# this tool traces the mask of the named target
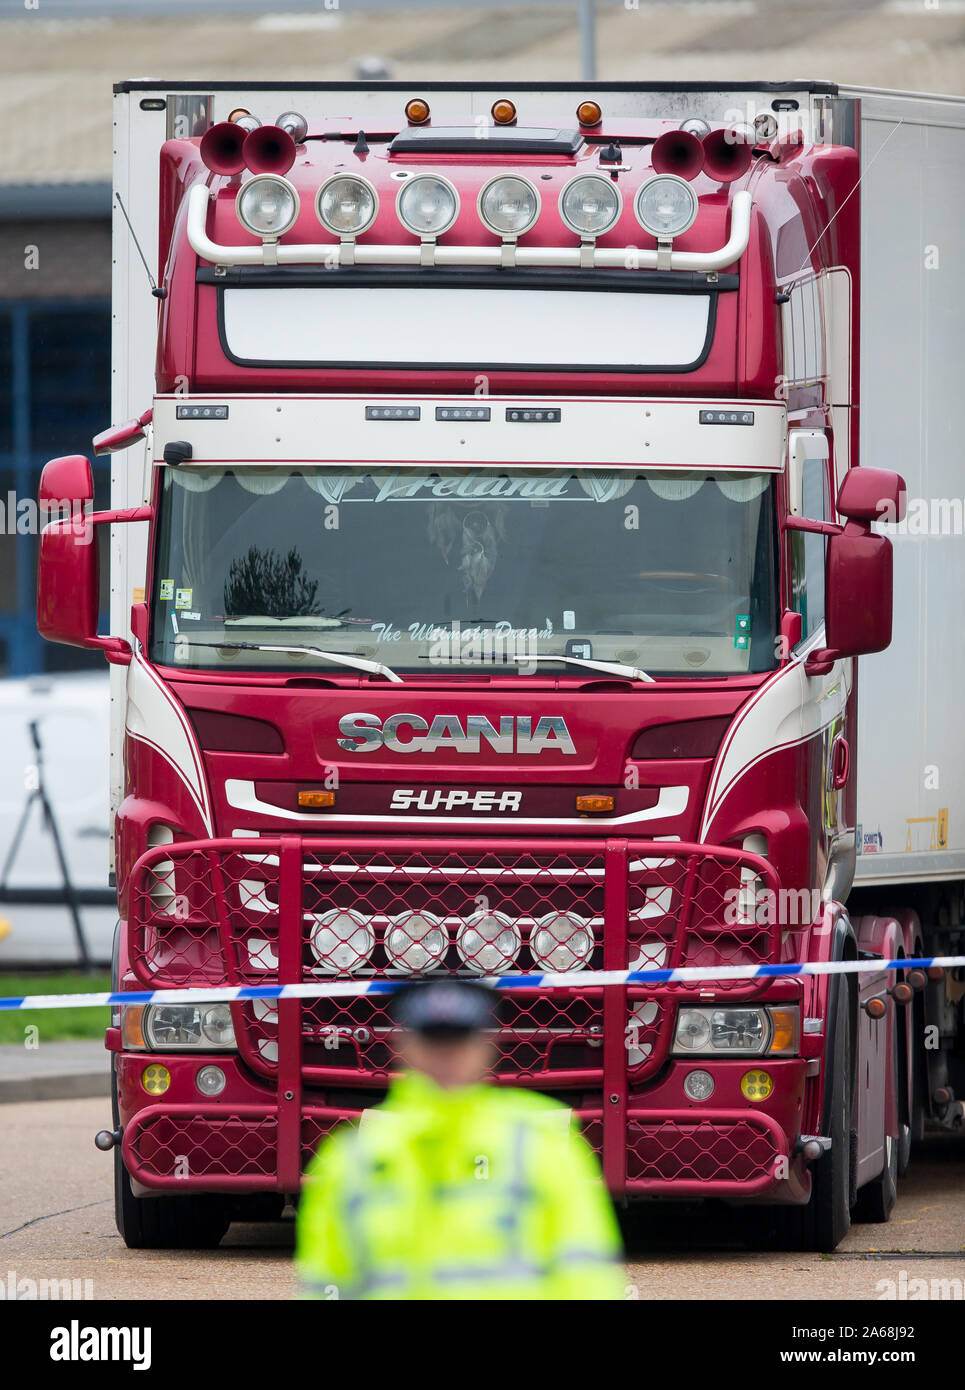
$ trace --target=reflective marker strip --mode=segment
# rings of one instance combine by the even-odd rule
[[[731,966],[611,971],[580,971],[471,977],[473,981],[501,991],[653,984],[848,974],[874,974],[899,970],[965,967],[965,955],[897,959]],[[106,993],[22,996],[0,998],[0,1010],[32,1010],[69,1007],[93,1007],[169,1003],[192,1004],[287,998],[312,999],[391,994],[413,982],[409,978],[360,981],[351,980],[280,985],[185,988]]]

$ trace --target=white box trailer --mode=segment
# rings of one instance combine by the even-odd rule
[[[965,869],[965,645],[959,621],[965,602],[965,458],[958,435],[956,405],[965,357],[961,320],[965,304],[965,99],[841,88],[860,103],[862,245],[860,462],[900,472],[908,486],[909,515],[900,526],[880,528],[894,539],[894,638],[888,651],[863,658],[859,666],[858,825],[856,885],[956,882],[958,898]]]

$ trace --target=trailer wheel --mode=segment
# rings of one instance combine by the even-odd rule
[[[879,1224],[888,1222],[897,1197],[897,1187],[901,1158],[901,1140],[886,1134],[884,1138],[885,1158],[881,1174],[859,1190],[855,1207],[855,1219],[864,1222]],[[898,1027],[891,1027],[891,1065],[893,1078],[897,1084],[900,1080],[902,1069],[899,1065],[897,1045]],[[910,1127],[901,1125],[899,1120],[899,1137],[903,1128],[908,1130],[910,1152]]]
[[[886,1160],[880,1176],[860,1189],[855,1209],[855,1219],[862,1222],[879,1224],[888,1222],[897,1197],[898,1159],[898,1144],[892,1136],[886,1136],[885,1141]]]

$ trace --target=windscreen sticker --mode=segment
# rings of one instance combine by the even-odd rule
[[[750,642],[750,620],[749,615],[742,614],[738,614],[736,618],[735,629],[734,645],[736,649],[745,649],[749,648]]]
[[[173,599],[174,595],[174,584],[173,579],[165,579],[160,581],[160,592],[159,596],[161,601],[169,601]]]
[[[173,610],[170,614],[171,624],[174,633],[176,637],[179,633],[179,629],[176,615]]]
[[[181,616],[183,621],[187,621],[200,622],[201,618],[201,613],[198,611],[184,611]]]
[[[188,610],[192,608],[193,598],[193,588],[178,588],[176,592],[175,607],[179,610]]]

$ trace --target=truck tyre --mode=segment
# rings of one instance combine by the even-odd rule
[[[215,1194],[196,1194],[167,1197],[136,1197],[132,1191],[130,1178],[118,1147],[114,1150],[115,1217],[117,1228],[127,1247],[134,1249],[211,1249],[219,1244],[230,1223],[227,1205],[223,1198]]]
[[[831,1048],[831,1089],[825,1123],[832,1142],[831,1147],[812,1167],[812,1195],[805,1206],[771,1209],[776,1225],[775,1234],[782,1248],[827,1252],[833,1251],[848,1232],[851,1224],[852,1092],[852,1032],[848,990],[843,981],[836,991]]]
[[[114,1149],[114,1188],[115,1220],[118,1232],[129,1249],[210,1249],[218,1245],[230,1225],[229,1203],[221,1196],[212,1194],[196,1194],[167,1197],[137,1197],[133,1192],[129,1175],[123,1163],[121,1149],[118,1144]],[[112,1104],[115,1130],[120,1125],[115,1067],[112,1058]]]

